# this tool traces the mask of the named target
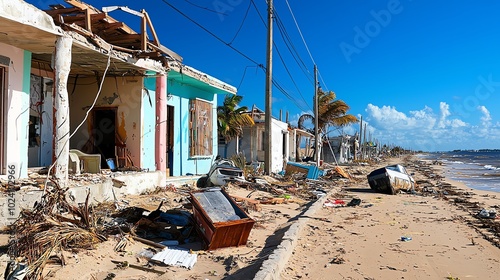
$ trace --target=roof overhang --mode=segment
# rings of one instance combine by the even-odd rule
[[[236,94],[237,90],[235,87],[225,83],[207,74],[188,66],[180,64],[172,61],[169,65],[168,79],[203,90],[203,91],[210,92],[217,94]]]
[[[304,137],[314,137],[314,134],[312,134],[304,130],[298,129],[294,129],[294,130],[296,134],[296,135]]]
[[[108,61],[108,57],[110,57],[110,64],[108,70],[108,74],[115,75],[143,75],[146,70],[150,70],[161,74],[167,72],[166,68],[158,61],[146,58],[137,58],[130,54],[123,52],[114,50],[113,47],[97,37],[94,37],[94,42],[90,43],[85,37],[75,32],[69,31],[64,31],[64,34],[73,38],[71,64],[71,74],[88,75],[94,75],[96,71],[101,73],[106,69]],[[34,63],[39,62],[46,63],[51,61],[52,53],[46,53],[42,54],[33,54]]]
[[[51,53],[54,49],[56,37],[62,35],[62,30],[55,25],[51,17],[44,12],[38,9],[32,5],[20,0],[0,0],[0,42],[36,53]]]

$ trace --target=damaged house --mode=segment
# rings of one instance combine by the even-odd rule
[[[313,143],[314,136],[306,131],[298,129],[290,129],[287,123],[273,117],[271,125],[273,144],[271,148],[271,172],[281,172],[284,168],[287,161],[298,161],[311,156],[313,152],[311,148]],[[247,162],[252,163],[264,163],[265,151],[265,112],[254,106],[251,110],[245,113],[252,116],[255,125],[251,126],[244,126],[242,136],[238,139],[232,139],[226,146],[225,139],[219,138],[219,150],[223,156],[228,158],[235,154],[242,153],[244,154]]]
[[[102,11],[77,0],[65,0],[67,6],[55,5],[44,12],[21,0],[0,0],[0,80],[1,84],[0,139],[0,176],[5,176],[8,164],[16,164],[17,177],[27,177],[27,167],[48,166],[58,159],[54,168],[57,178],[67,178],[67,173],[77,171],[69,169],[70,156],[86,154],[98,155],[100,168],[107,168],[109,158],[119,168],[138,170],[160,171],[158,176],[175,176],[206,173],[209,169],[213,158],[217,155],[217,141],[216,116],[217,94],[236,94],[235,88],[192,68],[182,64],[182,57],[160,44],[150,18],[145,11],[137,12],[121,7],[115,7]],[[138,33],[122,22],[116,20],[108,14],[114,10],[123,8],[125,12],[134,13],[142,23],[142,30]]]

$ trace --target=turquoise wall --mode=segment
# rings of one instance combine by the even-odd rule
[[[216,117],[217,95],[213,93],[207,92],[188,85],[181,84],[176,81],[169,79],[167,85],[167,93],[173,95],[167,100],[167,104],[174,107],[174,149],[172,176],[181,176],[189,174],[207,174],[215,157],[218,153],[217,146],[217,126]],[[189,100],[195,98],[201,99],[213,103],[213,135],[214,139],[213,144],[213,156],[191,158],[189,155]]]
[[[31,68],[32,52],[24,50],[23,59],[23,85],[22,89],[23,93],[22,100],[22,104],[26,104],[27,110],[23,110],[23,112],[20,116],[20,120],[18,128],[22,134],[19,140],[20,147],[24,147],[19,150],[21,162],[26,164],[26,166],[20,166],[20,177],[22,178],[27,177],[27,172],[28,154],[27,150],[28,144],[28,128],[29,118],[30,86],[31,79],[30,76],[31,72]]]
[[[156,170],[155,157],[155,138],[156,116],[156,77],[149,77],[144,79],[144,87],[145,89],[142,94],[142,119],[141,150],[141,164],[142,168],[147,168],[151,171]]]

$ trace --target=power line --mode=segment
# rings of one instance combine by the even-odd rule
[[[301,92],[289,70],[279,50],[278,46],[274,43],[273,45],[275,46],[277,52],[280,59],[283,64],[286,71],[297,90],[302,99],[308,107],[310,107]],[[301,110],[305,111],[302,106],[299,105],[298,101],[287,92],[286,91],[279,83],[275,82],[275,78],[273,76],[273,84]],[[253,0],[251,0],[251,4],[252,3],[262,22],[267,29],[267,25],[262,16],[260,12],[257,8]],[[275,19],[277,19],[276,9],[274,9]],[[301,64],[297,62],[299,65],[299,68]],[[292,54],[293,57],[293,53],[290,51]],[[295,56],[294,59],[296,59]],[[307,73],[306,76],[307,78]]]
[[[232,40],[228,43],[229,45],[232,44],[234,40],[235,40],[243,26],[249,12],[251,5],[251,3],[249,3],[249,4],[246,11],[243,19],[241,24],[240,25],[237,31]]]
[[[316,63],[310,51],[303,35],[296,19],[289,3],[288,0],[285,0],[286,3],[291,14],[295,24],[301,37],[303,42],[310,57],[314,65],[316,65]],[[328,87],[324,81],[322,77],[320,72],[318,71],[320,77],[328,92]]]
[[[224,44],[229,47],[248,60],[260,67],[264,67],[263,65],[257,62],[242,52],[231,45],[227,43],[221,38],[200,24],[187,15],[165,0],[162,0],[164,3],[180,14],[199,27]]]
[[[165,0],[161,1],[190,21],[203,30],[222,43],[235,51],[242,56],[256,65],[256,66],[266,72],[266,68],[264,65],[257,62],[239,50],[234,47],[229,43],[226,42],[221,38],[203,26],[183,12]],[[300,110],[307,111],[298,103],[296,99],[291,96],[281,85],[274,77],[272,81],[274,86],[296,105]],[[251,4],[252,3],[256,9],[262,20],[262,18],[253,0],[251,0]]]
[[[209,11],[210,12],[211,12],[222,15],[227,16],[227,14],[213,10],[206,7],[204,7],[200,5],[193,3],[192,2],[188,0],[183,0],[186,2],[198,8]]]
[[[292,56],[297,63],[299,67],[304,73],[306,77],[310,80],[311,84],[315,84],[314,83],[311,78],[311,74],[308,69],[294,45],[293,42],[287,32],[285,27],[278,14],[277,12],[276,15],[276,21],[281,37],[282,37],[285,44]]]

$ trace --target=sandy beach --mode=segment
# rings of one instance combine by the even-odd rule
[[[458,182],[451,181],[441,177],[443,166],[412,158],[396,158],[370,165],[353,165],[342,167],[353,176],[353,180],[333,179],[328,181],[328,201],[340,200],[347,203],[354,198],[361,198],[361,205],[352,207],[344,206],[336,207],[326,204],[312,216],[304,217],[303,213],[310,204],[303,200],[293,198],[282,204],[260,204],[258,209],[246,208],[250,217],[256,221],[246,246],[208,251],[203,251],[200,242],[188,245],[198,255],[198,260],[192,269],[154,265],[146,267],[162,274],[147,272],[132,267],[118,268],[111,260],[123,262],[145,268],[148,260],[140,255],[150,246],[133,240],[127,241],[127,247],[121,253],[113,250],[120,238],[111,236],[94,250],[76,250],[64,252],[65,266],[50,263],[43,271],[46,279],[253,279],[264,261],[280,243],[283,232],[298,219],[307,219],[298,237],[297,245],[280,275],[282,279],[497,279],[500,272],[500,252],[498,234],[499,219],[480,219],[475,216],[482,208],[499,210],[500,202],[496,193],[473,190]],[[394,163],[404,164],[413,175],[418,184],[415,194],[388,195],[374,192],[368,186],[366,175],[375,168]],[[161,200],[165,201],[163,209],[181,208],[185,200],[185,193],[178,190],[126,198],[130,205],[154,210]],[[250,194],[252,198],[271,197],[270,193],[232,186],[226,190],[232,195],[246,197]],[[5,247],[7,239],[4,234],[0,242]],[[8,258],[5,253],[2,258],[2,268]],[[490,230],[496,226],[496,234]]]
[[[500,271],[500,249],[491,242],[485,240],[483,235],[490,236],[487,229],[481,229],[473,215],[475,211],[455,202],[455,198],[463,198],[486,208],[500,205],[496,194],[472,190],[461,183],[439,178],[434,183],[450,184],[462,195],[450,196],[433,194],[427,195],[415,195],[401,194],[394,196],[377,194],[366,188],[364,183],[342,188],[334,197],[348,199],[355,196],[363,201],[359,207],[322,208],[317,214],[316,218],[325,218],[328,222],[311,219],[301,234],[300,241],[286,269],[282,274],[282,279],[497,279]],[[430,180],[410,164],[408,169],[415,174],[416,180]],[[439,175],[442,171],[442,166],[432,166]],[[402,163],[392,158],[392,163]]]

